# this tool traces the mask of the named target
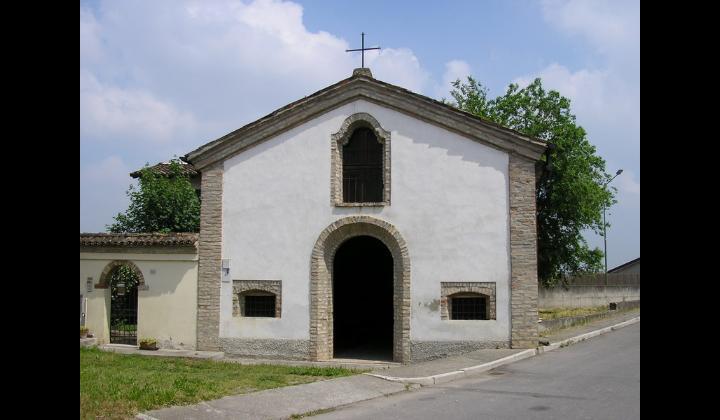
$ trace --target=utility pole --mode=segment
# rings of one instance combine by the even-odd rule
[[[608,278],[607,273],[608,275],[607,256],[607,247],[606,224],[606,207],[607,206],[603,205],[603,226],[604,248],[604,255],[605,277],[605,285],[608,286]],[[603,183],[603,188],[607,187],[607,185],[611,182],[619,175],[623,172],[623,169],[619,169],[613,177],[604,184]]]

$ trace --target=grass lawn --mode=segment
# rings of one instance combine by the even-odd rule
[[[539,309],[539,317],[544,320],[548,320],[566,317],[581,316],[604,312],[608,312],[608,305],[584,308],[557,308]]]
[[[102,351],[95,348],[80,348],[80,419],[110,418],[117,419],[130,418],[139,412],[164,406],[191,404],[224,396],[310,382],[337,377],[352,375],[361,372],[339,368],[299,367],[272,365],[244,365],[228,362],[182,358],[128,355]]]

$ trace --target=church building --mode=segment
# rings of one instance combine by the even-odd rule
[[[535,184],[546,143],[397,86],[375,79],[368,68],[359,68],[351,76],[196,149],[183,157],[199,180],[201,199],[200,233],[195,239],[181,238],[187,258],[163,250],[164,260],[196,264],[184,270],[182,304],[167,300],[180,287],[168,279],[165,288],[171,295],[153,289],[151,261],[158,260],[156,247],[170,247],[171,239],[144,240],[145,260],[133,268],[143,277],[136,331],[150,331],[142,317],[169,307],[191,332],[177,331],[187,349],[222,351],[227,355],[312,360],[360,358],[408,363],[487,348],[528,348],[538,346],[538,301]],[[108,287],[102,278],[113,263],[98,260],[81,278],[81,303],[85,276],[90,291],[93,278],[101,277],[97,288]],[[107,247],[110,240],[121,245],[141,241],[132,238],[121,240],[95,235],[81,238],[81,259],[90,246]],[[102,313],[110,296],[102,290],[89,293],[89,308]],[[155,304],[143,303],[143,296],[155,296]],[[165,328],[180,328],[167,318]]]
[[[537,345],[537,272],[535,186],[537,164],[547,144],[402,88],[374,79],[369,68],[356,69],[352,76],[282,108],[187,154],[183,159],[201,173],[201,223],[198,246],[197,348],[242,355],[323,360],[339,357],[386,357],[398,362],[416,361],[483,348],[533,347]]]

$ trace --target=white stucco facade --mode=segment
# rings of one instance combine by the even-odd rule
[[[309,308],[311,251],[321,232],[334,221],[349,215],[370,215],[394,225],[406,241],[411,262],[411,304],[410,339],[420,341],[508,341],[510,337],[510,283],[508,172],[509,157],[506,153],[396,111],[360,99],[341,106],[232,157],[223,162],[222,227],[222,259],[229,259],[230,271],[222,277],[220,297],[220,337],[236,338],[308,340],[310,313]],[[331,138],[348,116],[361,112],[370,113],[391,136],[391,205],[382,207],[336,207],[331,204]],[[494,282],[496,286],[496,320],[442,321],[440,314],[440,282]],[[232,280],[282,280],[282,313],[280,318],[246,318],[232,315]]]

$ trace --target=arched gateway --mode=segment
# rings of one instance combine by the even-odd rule
[[[361,236],[368,236],[381,241],[390,252],[393,260],[393,360],[397,362],[406,362],[410,360],[410,260],[406,242],[392,224],[370,216],[350,216],[338,220],[330,225],[320,234],[313,249],[311,264],[310,307],[310,357],[315,360],[325,360],[333,358],[333,290],[332,286],[334,259],[338,248],[348,239]],[[368,302],[368,308],[372,307],[372,302]]]
[[[110,343],[137,345],[138,305],[138,290],[146,290],[145,280],[141,270],[130,260],[115,260],[107,264],[101,275],[99,282],[95,287],[99,289],[105,288],[109,289],[110,298],[109,327],[109,335]]]

